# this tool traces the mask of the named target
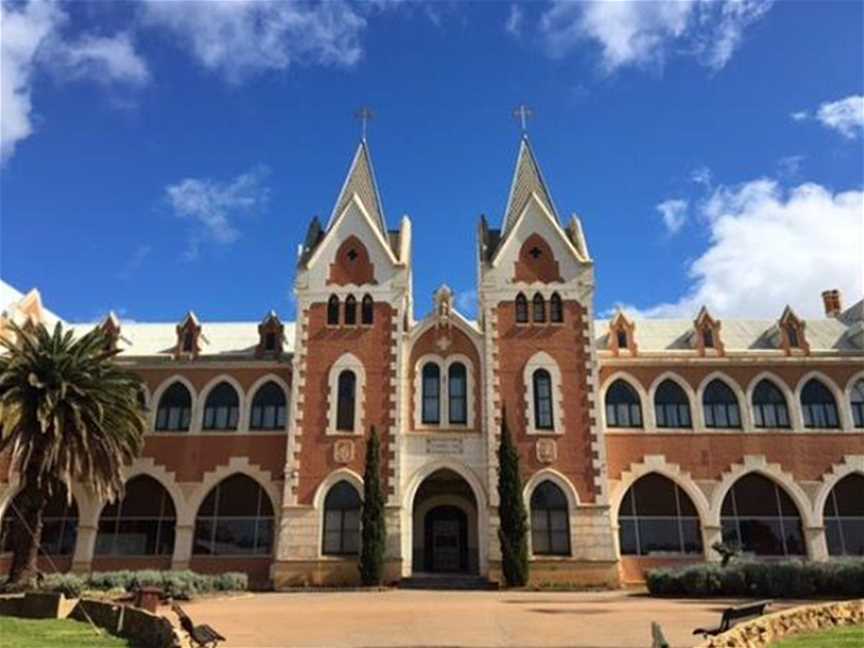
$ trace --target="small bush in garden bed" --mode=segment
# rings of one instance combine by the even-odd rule
[[[822,563],[795,561],[763,562],[749,561],[734,562],[725,567],[710,563],[689,566],[677,569],[655,569],[648,572],[646,582],[649,592],[658,596],[746,596],[778,598],[804,598],[814,596],[826,596],[845,597],[864,596],[864,560],[857,559]]]

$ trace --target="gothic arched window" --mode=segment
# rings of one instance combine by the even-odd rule
[[[515,300],[515,317],[517,323],[526,323],[529,321],[528,310],[528,304],[527,299],[523,293],[518,293]]]
[[[324,509],[323,542],[322,553],[326,555],[355,555],[359,552],[360,538],[360,518],[362,503],[357,490],[350,484],[343,480],[332,487],[325,498]]]
[[[284,390],[275,381],[268,381],[257,390],[253,398],[250,416],[250,429],[257,430],[267,430],[284,429],[286,422],[287,400]]]
[[[634,388],[624,380],[618,379],[607,389],[605,401],[607,425],[611,427],[628,427],[637,428],[642,427],[642,415],[640,398]]]
[[[158,403],[155,427],[156,431],[188,431],[191,420],[192,399],[188,389],[181,382],[174,382],[162,395]]]
[[[463,425],[467,423],[467,373],[465,365],[460,362],[455,362],[449,366],[448,373],[448,399],[449,421],[452,424]]]
[[[801,392],[801,403],[805,428],[839,428],[839,416],[836,402],[832,393],[823,383],[816,379],[811,379],[805,385]]]
[[[714,379],[706,387],[703,394],[703,409],[706,428],[741,428],[741,422],[739,405],[734,392],[726,383],[718,379]]]
[[[356,393],[356,376],[354,372],[350,370],[343,370],[338,377],[338,388],[337,415],[336,428],[340,431],[354,431],[355,427]]]
[[[690,428],[692,424],[689,398],[683,388],[673,380],[666,379],[656,388],[654,399],[656,424],[658,428]]]
[[[356,325],[357,321],[357,305],[356,300],[353,295],[347,295],[344,306],[345,310],[344,317],[344,324],[351,326]]]
[[[546,369],[537,369],[532,375],[533,385],[535,423],[535,429],[550,430],[554,429],[553,418],[552,382],[550,374]]]
[[[239,418],[239,398],[237,392],[232,385],[223,381],[211,390],[205,402],[203,425],[203,430],[236,430]]]
[[[340,304],[338,296],[332,294],[328,301],[327,308],[327,324],[331,326],[338,326],[339,322],[339,316]]]
[[[640,478],[628,489],[621,503],[618,516],[620,547],[622,555],[681,554],[697,554],[703,552],[703,547],[698,514],[689,496],[669,478],[652,472]]]
[[[361,304],[361,323],[364,325],[372,325],[374,317],[374,303],[372,297],[368,294],[363,297]]]
[[[440,372],[439,366],[433,362],[427,362],[422,369],[422,423],[433,425],[440,423],[440,391],[441,387]]]
[[[209,493],[201,505],[196,516],[193,547],[193,554],[222,555],[266,555],[272,552],[274,529],[274,516],[272,502],[262,487],[254,479],[242,474],[234,474],[221,481]]]
[[[750,473],[737,480],[724,498],[721,511],[722,538],[725,543],[737,545],[742,551],[758,555],[779,556],[801,556],[806,555],[802,526],[799,511],[787,493],[774,482],[764,476]]]
[[[858,381],[851,387],[850,404],[852,414],[854,428],[864,428],[864,379]]]
[[[563,305],[560,295],[556,292],[550,297],[549,308],[549,318],[551,323],[562,323],[564,318]]]
[[[546,312],[545,301],[542,295],[539,292],[534,295],[532,302],[532,321],[535,323],[545,323],[546,319]]]
[[[175,541],[176,512],[173,500],[163,485],[154,478],[144,475],[132,478],[126,485],[122,500],[108,504],[103,509],[100,516],[95,549],[96,555],[133,556],[160,555],[172,555]]]
[[[850,474],[836,483],[829,494],[824,507],[825,527],[829,556],[864,556],[864,487],[864,477],[860,474]]]
[[[532,553],[536,555],[570,555],[569,509],[567,499],[560,487],[550,481],[545,480],[535,488],[530,501],[531,515],[531,525]]]
[[[778,387],[771,380],[763,379],[756,386],[753,392],[752,403],[755,427],[760,428],[790,428],[790,421],[788,409],[785,397]]]
[[[48,499],[43,515],[43,526],[38,550],[40,555],[72,555],[75,549],[78,526],[78,508],[75,499],[68,497],[66,487],[60,483]],[[15,539],[14,534],[22,530],[18,513],[24,506],[22,496],[18,493],[7,506],[0,522],[0,552],[14,552]]]

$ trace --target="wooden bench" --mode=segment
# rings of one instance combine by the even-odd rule
[[[731,607],[727,608],[723,611],[720,624],[718,626],[710,628],[698,628],[693,631],[694,636],[700,634],[705,638],[723,633],[730,629],[736,624],[744,620],[758,617],[764,614],[765,608],[773,602],[769,600],[764,600]]]

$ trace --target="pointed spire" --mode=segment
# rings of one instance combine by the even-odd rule
[[[386,238],[387,233],[380,196],[378,190],[367,141],[363,139],[359,144],[350,168],[326,228],[328,231],[350,202],[354,193],[358,196],[364,207],[380,230],[382,235]]]
[[[530,145],[527,134],[523,134],[507,204],[503,226],[505,232],[509,231],[516,222],[533,192],[556,219],[558,219],[558,214]]]

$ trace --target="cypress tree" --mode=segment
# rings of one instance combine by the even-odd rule
[[[380,442],[374,426],[366,450],[364,481],[364,497],[362,511],[362,543],[359,568],[363,585],[380,585],[383,579],[383,574],[386,534],[386,526],[384,514],[384,498],[381,487],[380,474]]]
[[[527,529],[527,517],[522,494],[522,486],[519,469],[519,457],[517,448],[513,444],[506,420],[506,412],[502,412],[501,442],[498,450],[499,470],[499,481],[498,486],[500,527],[498,532],[502,556],[502,568],[507,587],[517,587],[526,585],[528,580]]]

